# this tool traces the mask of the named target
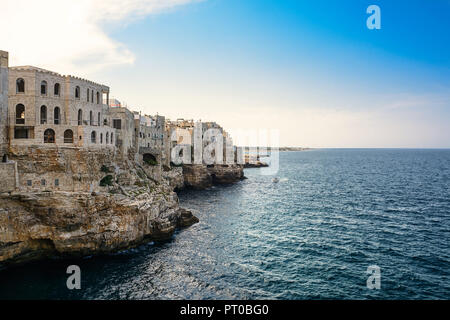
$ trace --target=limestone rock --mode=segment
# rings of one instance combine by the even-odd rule
[[[241,180],[245,179],[242,165],[232,164],[234,165],[214,165],[210,166],[202,165],[183,165],[183,173],[185,185],[186,187],[196,189],[203,189],[208,188],[216,184],[230,184],[235,183]]]
[[[42,153],[31,150],[28,156],[24,153],[12,155],[29,179],[39,179],[39,172],[49,180],[55,175],[62,175],[60,189],[43,187],[40,191],[36,185],[27,189],[6,193],[0,193],[0,268],[54,256],[73,257],[114,252],[136,246],[149,241],[166,239],[170,238],[176,229],[186,227],[199,221],[191,212],[179,207],[178,198],[173,189],[179,185],[182,178],[181,169],[173,172],[170,178],[161,177],[161,173],[147,172],[130,160],[121,158],[116,155],[99,152],[86,153],[82,156],[72,150]],[[106,175],[112,176],[107,186],[100,186],[99,180]],[[159,180],[154,179],[159,175]]]

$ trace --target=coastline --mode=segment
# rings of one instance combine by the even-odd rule
[[[58,257],[63,258],[81,258],[86,256],[113,253],[139,246],[148,242],[166,240],[171,238],[176,230],[188,227],[200,221],[191,212],[179,206],[178,196],[175,190],[190,188],[199,190],[208,188],[217,184],[232,184],[244,179],[243,167],[238,165],[226,166],[216,166],[209,168],[205,165],[176,167],[169,168],[142,166],[135,162],[109,154],[94,153],[86,157],[71,158],[62,150],[53,161],[41,161],[34,151],[11,155],[14,160],[20,159],[19,164],[23,169],[33,164],[32,169],[38,173],[42,170],[63,171],[67,175],[77,177],[78,173],[66,170],[75,166],[80,174],[84,173],[83,180],[98,181],[106,174],[111,175],[112,183],[95,191],[78,190],[73,192],[49,190],[38,192],[27,192],[19,191],[0,193],[0,270],[34,261]]]

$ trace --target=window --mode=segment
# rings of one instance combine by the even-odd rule
[[[80,108],[78,111],[78,125],[82,125],[82,111]]]
[[[113,133],[111,133],[111,144],[114,144]]]
[[[54,112],[54,123],[55,125],[59,125],[60,123],[60,109],[59,107],[55,107]]]
[[[96,96],[97,104],[100,104],[100,93],[98,92],[97,91]]]
[[[19,127],[14,129],[14,139],[27,139],[29,138],[28,129],[23,128]]]
[[[50,129],[46,129],[44,133],[44,143],[55,143],[55,134],[54,130]]]
[[[59,179],[55,179],[55,186],[59,186]]]
[[[93,131],[91,134],[91,143],[96,143],[96,131]]]
[[[24,93],[25,91],[25,81],[21,78],[20,78],[16,80],[16,92],[19,93]]]
[[[41,118],[40,124],[46,124],[47,122],[47,108],[44,104],[42,107],[41,105],[40,114],[40,120]]]
[[[105,143],[108,144],[109,144],[109,132],[107,132],[106,135],[106,139]]]
[[[101,124],[101,115],[102,114],[98,113],[98,126],[102,125]]]
[[[103,124],[105,127],[108,123],[107,119],[104,119]]]
[[[18,104],[16,107],[16,124],[25,124],[25,106],[22,104]]]
[[[101,133],[100,136],[100,144],[103,144],[103,133]]]
[[[27,186],[32,186],[32,180],[27,180]]]
[[[94,100],[94,92],[92,89],[91,94],[91,101],[93,104]]]
[[[46,180],[44,179],[41,180],[41,185],[44,186],[46,185]]]
[[[55,96],[59,96],[60,94],[60,85],[59,83],[55,83],[54,88],[54,94]]]
[[[73,131],[69,129],[64,132],[64,143],[73,143]]]
[[[94,112],[90,111],[90,124],[92,127],[93,123],[93,113]]]
[[[113,119],[113,128],[118,129],[120,130],[121,128],[121,119]]]
[[[88,103],[90,99],[89,96],[90,91],[88,88],[87,91],[87,101]]]
[[[75,97],[76,99],[80,99],[80,87],[78,86],[76,86],[75,91]]]
[[[41,95],[47,95],[47,83],[46,81],[42,81],[41,84]]]

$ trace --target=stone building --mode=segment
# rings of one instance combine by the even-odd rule
[[[7,146],[8,142],[7,137],[7,129],[8,103],[8,53],[4,51],[0,51],[0,157],[3,158],[7,151]],[[0,159],[1,162],[4,159]]]
[[[109,109],[109,113],[111,120],[112,127],[116,130],[117,134],[116,146],[119,152],[126,156],[130,156],[135,153],[135,127],[134,114],[128,109],[124,107],[112,107]]]
[[[136,159],[139,163],[147,167],[152,165],[151,172],[156,176],[161,174],[162,166],[170,166],[170,158],[166,152],[166,144],[168,142],[165,129],[165,117],[158,115],[154,116],[146,115],[142,115],[138,112],[134,112],[135,122],[135,148],[137,152]]]
[[[19,185],[19,181],[17,163],[9,160],[7,156],[8,150],[8,132],[7,128],[8,124],[8,101],[9,99],[8,94],[9,88],[8,84],[9,64],[9,57],[8,52],[0,51],[0,182],[0,192],[10,192],[16,190]]]
[[[81,191],[90,192],[102,190],[100,184],[107,174],[118,170],[116,166],[111,165],[111,159],[120,159],[127,163],[132,161],[157,181],[161,180],[162,170],[170,172],[172,149],[178,144],[187,145],[192,151],[195,141],[191,138],[196,126],[200,126],[199,133],[203,139],[207,129],[216,128],[226,134],[217,123],[204,123],[181,119],[172,122],[159,115],[150,116],[131,111],[115,99],[109,100],[109,87],[87,80],[72,76],[68,76],[33,66],[8,67],[8,52],[0,51],[0,181],[0,193],[15,191]]]
[[[64,76],[55,72],[31,66],[15,67],[8,67],[8,53],[0,50],[0,154],[2,162],[0,162],[0,179],[4,182],[0,187],[0,192],[23,191],[41,191],[50,190],[73,191],[80,190],[89,191],[98,189],[99,185],[96,175],[97,169],[92,161],[92,168],[77,167],[77,159],[90,157],[107,159],[116,152],[116,131],[112,126],[108,103],[109,97],[109,87],[91,81],[72,76]],[[70,168],[63,163],[73,163]],[[9,160],[4,154],[14,161]]]
[[[108,97],[109,93],[108,87],[86,80],[71,76],[63,76],[54,72],[31,66],[9,67],[9,119],[8,123],[10,148],[23,146],[38,145],[46,147],[62,147],[115,148],[115,131],[110,125],[109,105],[103,103],[103,96]]]

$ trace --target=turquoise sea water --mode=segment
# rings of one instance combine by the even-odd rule
[[[216,187],[203,191],[187,191],[180,193],[180,205],[192,209],[200,219],[200,223],[176,233],[171,241],[149,244],[117,254],[74,261],[53,261],[41,262],[0,272],[0,298],[103,299],[339,299],[450,299],[450,150],[325,149],[299,152],[281,152],[280,159],[279,183],[272,183],[273,176],[261,176],[258,169],[246,169],[248,179],[234,185]],[[78,264],[82,271],[82,290],[70,291],[66,288],[66,267],[71,264]],[[369,290],[366,285],[367,266],[378,265],[381,271],[381,290]]]

